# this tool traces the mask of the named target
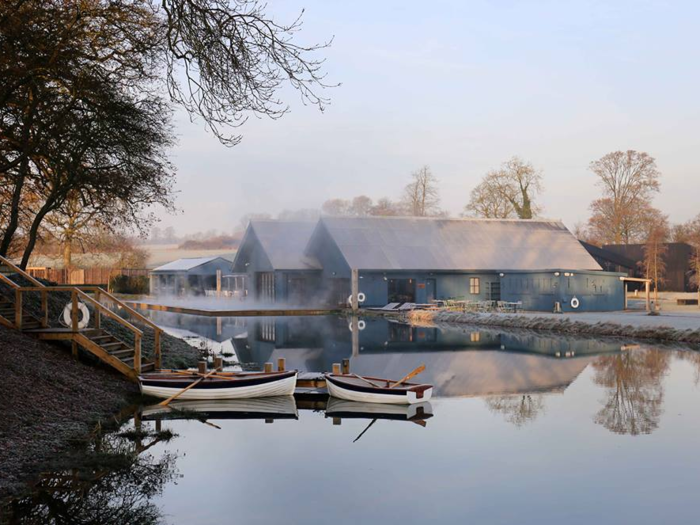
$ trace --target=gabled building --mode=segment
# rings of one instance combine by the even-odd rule
[[[176,295],[205,295],[208,290],[214,291],[217,287],[217,274],[221,276],[231,273],[231,261],[221,257],[201,257],[199,258],[185,258],[174,261],[153,269],[149,274],[150,280],[150,294],[155,295],[159,294]]]
[[[315,259],[306,255],[305,249],[317,223],[310,221],[251,220],[240,245],[233,263],[233,287],[236,295],[265,303],[285,302],[291,304],[308,303],[319,291],[321,268]]]
[[[561,222],[542,220],[511,220],[378,217],[355,218],[323,217],[314,224],[273,221],[253,221],[249,227],[234,264],[234,271],[245,274],[249,287],[259,298],[276,302],[289,301],[305,304],[321,301],[331,306],[347,305],[355,281],[361,306],[383,306],[389,303],[427,303],[442,299],[477,301],[487,300],[521,302],[524,309],[551,311],[557,302],[565,310],[618,310],[624,307],[623,287],[619,273],[605,272]],[[299,284],[290,288],[291,279],[296,279]]]

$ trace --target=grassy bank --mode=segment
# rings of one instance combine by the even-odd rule
[[[547,316],[516,314],[511,315],[450,312],[413,311],[406,314],[399,314],[408,322],[414,324],[437,323],[452,323],[553,332],[570,335],[611,337],[668,343],[700,344],[700,329],[682,329],[669,326],[637,326],[627,325],[615,322],[589,322],[578,320],[574,320],[569,317],[554,318]]]
[[[41,342],[31,337],[0,326],[0,366],[3,388],[3,407],[0,422],[0,498],[17,491],[57,456],[69,449],[72,443],[82,440],[97,422],[106,420],[132,402],[138,391],[137,386],[111,370],[74,360],[69,347]]]

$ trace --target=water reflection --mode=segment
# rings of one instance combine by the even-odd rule
[[[113,451],[124,460],[108,467],[92,465],[47,474],[31,494],[9,505],[19,521],[67,523],[219,523],[235,509],[236,523],[291,523],[331,516],[334,523],[384,522],[573,523],[617,523],[694,522],[694,489],[700,481],[700,457],[693,453],[700,430],[700,353],[629,347],[620,342],[462,327],[455,328],[413,327],[380,319],[365,319],[363,326],[344,318],[249,319],[185,323],[187,316],[176,316],[179,333],[225,344],[239,361],[259,364],[285,357],[288,368],[324,372],[343,359],[350,359],[351,370],[362,375],[397,377],[425,362],[428,370],[420,379],[434,384],[437,392],[431,403],[409,406],[366,405],[334,399],[282,398],[228,401],[174,401],[171,409],[149,406],[129,425],[89,446],[89,450]],[[170,429],[179,436],[168,443],[156,430]],[[407,495],[420,493],[422,505],[407,505]]]
[[[603,386],[606,390],[602,409],[595,415],[595,422],[616,433],[634,435],[651,433],[658,427],[663,408],[664,393],[663,378],[669,369],[670,353],[640,349],[627,352],[621,355],[599,357],[592,364],[595,374],[594,380],[596,384]]]
[[[152,502],[153,498],[162,493],[164,487],[178,477],[176,466],[176,454],[169,452],[161,453],[154,457],[148,452],[153,447],[167,443],[175,436],[169,431],[144,430],[136,417],[132,425],[128,424],[115,431],[103,432],[98,428],[85,448],[78,454],[64,458],[62,462],[71,465],[42,474],[25,496],[12,500],[0,508],[0,516],[5,515],[9,523],[44,524],[72,524],[77,523],[94,524],[151,524],[162,523],[164,517],[159,507]]]

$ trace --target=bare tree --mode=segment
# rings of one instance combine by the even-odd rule
[[[591,208],[602,222],[599,227],[604,225],[605,232],[603,236],[616,244],[633,242],[634,234],[639,221],[644,216],[653,192],[659,192],[659,183],[660,173],[657,168],[654,158],[646,153],[629,150],[625,152],[619,151],[610,153],[598,160],[591,163],[590,169],[599,179],[598,183],[603,191],[603,197],[592,203]]]
[[[409,215],[416,216],[428,216],[440,214],[439,204],[440,200],[438,186],[437,188],[438,180],[432,173],[427,164],[412,174],[412,182],[407,185],[404,190],[404,204]]]
[[[354,198],[350,207],[351,215],[358,217],[362,217],[370,215],[372,211],[373,205],[372,199],[365,195],[361,195]]]
[[[658,291],[660,286],[665,282],[666,264],[665,258],[669,249],[666,244],[669,234],[668,217],[659,213],[655,219],[650,225],[645,245],[643,246],[644,258],[641,262],[646,278],[651,279],[654,289],[654,303],[656,308],[658,308]]]
[[[684,242],[690,245],[692,250],[689,263],[690,267],[690,283],[697,288],[698,296],[698,304],[700,307],[700,214],[694,218],[680,225],[675,225],[673,229],[673,240],[676,242]]]
[[[346,216],[350,215],[351,206],[350,202],[344,199],[329,199],[322,204],[321,210],[324,215],[337,216]]]
[[[495,191],[489,181],[485,180],[472,190],[469,203],[465,206],[465,215],[477,217],[504,219],[513,218],[517,216],[514,208],[510,201],[504,197],[500,192]]]
[[[402,208],[400,203],[396,203],[392,201],[388,198],[385,197],[378,200],[377,202],[372,208],[370,212],[371,216],[397,216],[402,214]]]
[[[500,169],[490,171],[476,188],[472,191],[469,203],[466,207],[466,212],[472,216],[491,218],[504,218],[517,217],[523,219],[531,219],[538,214],[539,210],[534,201],[537,195],[542,190],[541,179],[541,173],[531,164],[515,156],[502,164]]]

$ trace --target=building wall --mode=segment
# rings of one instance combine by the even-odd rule
[[[562,311],[569,312],[580,311],[609,311],[622,310],[624,306],[624,284],[619,278],[621,274],[604,272],[562,271],[525,272],[505,273],[501,280],[501,296],[503,301],[522,302],[523,310],[542,311],[552,311],[556,301],[561,304]],[[579,307],[575,310],[571,305],[571,301],[575,296],[579,301]]]

